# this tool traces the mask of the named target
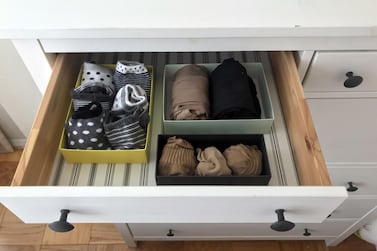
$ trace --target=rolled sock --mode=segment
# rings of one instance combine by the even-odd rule
[[[251,175],[260,175],[262,171],[262,153],[256,145],[250,146],[242,144],[237,144],[239,145],[234,145],[227,148],[223,153],[226,160],[228,166],[232,171],[233,174],[242,176]]]
[[[145,90],[148,102],[150,98],[151,78],[148,70],[143,63],[138,62],[134,61],[128,61],[122,60],[117,62],[115,71],[113,75],[113,80],[115,87],[116,91],[118,91],[127,84],[137,85],[141,87],[141,88]]]
[[[248,76],[245,68],[237,61],[236,62],[232,57],[223,61],[211,74],[210,79],[211,79],[210,84],[211,117],[215,119],[253,119],[261,117],[261,110],[258,98],[257,97],[257,91],[253,79]]]
[[[220,151],[215,147],[211,146],[213,147],[208,147],[203,150],[202,151],[199,147],[197,150],[197,160],[200,162],[198,163],[196,173],[200,176],[218,176],[231,175],[231,171],[227,165],[226,161],[224,157]]]
[[[136,85],[127,84],[118,91],[110,113],[104,124],[105,131],[111,145],[115,149],[139,149],[145,147],[146,139],[146,129],[149,122],[148,103],[145,91],[141,87]]]
[[[198,65],[187,65],[178,70],[175,74],[172,86],[172,104],[170,118],[174,120],[196,120],[207,119],[209,114],[209,102],[208,85],[209,87],[208,73],[207,69]]]
[[[86,106],[82,107],[77,111],[73,111],[71,116],[68,120],[65,126],[66,132],[66,147],[72,149],[100,150],[106,149],[110,149],[110,145],[105,134],[103,126],[103,122],[105,114],[103,112],[100,103],[91,103]]]
[[[119,117],[109,116],[105,120],[103,125],[105,130],[106,135],[113,149],[140,149],[145,147],[146,139],[146,134],[145,130],[141,125],[139,121],[139,116],[135,115],[131,115]]]
[[[93,102],[98,102],[101,104],[103,111],[108,111],[111,109],[115,94],[113,89],[109,86],[102,83],[94,82],[90,82],[83,85],[77,87],[71,91],[71,95],[73,104],[74,111],[76,111],[80,108],[85,106]]]
[[[72,90],[71,95],[73,102],[73,107],[76,112],[80,107],[85,106],[92,102],[100,102],[103,110],[105,111],[109,111],[112,105],[113,100],[115,95],[115,87],[112,82],[113,72],[108,68],[103,66],[88,62],[84,62],[82,67],[83,69],[81,78],[79,86]]]
[[[87,62],[83,62],[83,69],[81,81],[81,85],[86,85],[84,84],[96,82],[97,83],[102,83],[112,88],[112,89],[116,89],[115,88],[112,82],[113,72],[112,70],[104,66],[92,63]]]
[[[147,98],[146,93],[144,89],[137,85],[127,84],[118,91],[113,104],[112,109],[111,109],[113,113],[121,112],[122,114],[129,115],[139,115],[145,112],[148,112],[148,108],[149,104]]]
[[[159,175],[164,176],[189,176],[194,175],[197,164],[196,160],[193,146],[187,141],[183,139],[174,137],[169,137],[164,147],[158,165],[158,169]]]

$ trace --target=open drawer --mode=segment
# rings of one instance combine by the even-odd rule
[[[143,55],[143,62],[154,65],[156,75],[150,158],[149,164],[130,167],[145,170],[134,177],[143,181],[136,183],[112,183],[116,186],[106,186],[110,183],[92,182],[90,187],[86,182],[62,182],[71,178],[63,177],[69,168],[74,171],[74,166],[57,169],[61,162],[57,148],[70,100],[69,92],[73,87],[80,67],[84,59],[80,54],[60,54],[57,59],[51,79],[29,137],[11,187],[0,187],[0,201],[26,223],[49,223],[56,220],[62,209],[70,209],[69,222],[102,223],[270,223],[277,221],[275,209],[284,209],[287,219],[295,223],[320,223],[348,197],[345,188],[331,186],[308,110],[291,52],[276,52],[271,55],[271,61],[274,69],[276,80],[272,77],[272,72],[267,53],[258,54],[265,68],[270,90],[274,100],[275,120],[272,133],[265,135],[270,160],[275,169],[269,186],[156,186],[153,179],[155,170],[157,134],[161,132],[162,112],[162,76],[164,64],[193,62],[194,57],[173,53],[151,53]],[[286,116],[282,116],[278,93],[274,82],[279,86],[280,99]],[[284,121],[286,121],[291,140],[289,144]],[[245,56],[246,60],[253,60],[254,56]],[[217,61],[216,52],[214,58],[206,61]],[[291,143],[294,160],[290,159],[291,155]],[[242,52],[234,53],[242,58]]]

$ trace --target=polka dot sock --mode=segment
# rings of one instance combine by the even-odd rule
[[[98,103],[91,103],[81,108],[80,107],[77,111],[73,111],[71,116],[67,122],[65,126],[66,134],[66,148],[73,149],[98,150],[105,149],[111,149],[110,145],[108,141],[103,127],[104,115],[101,105]]]
[[[150,97],[151,79],[148,70],[143,63],[132,61],[127,61],[121,60],[123,61],[118,61],[116,65],[116,69],[113,76],[113,80],[115,87],[116,91],[118,91],[127,84],[137,85],[143,88],[147,95],[148,101]]]
[[[81,84],[73,90],[72,89],[71,95],[73,103],[74,110],[77,111],[81,107],[85,106],[92,102],[97,102],[101,103],[103,110],[107,112],[111,108],[115,94],[115,88],[112,81],[113,74],[111,70],[103,66],[91,63],[85,62],[83,64],[83,70],[81,78]]]
[[[92,82],[98,83],[102,83],[114,89],[114,86],[112,82],[113,72],[112,70],[104,66],[92,63],[87,62],[83,62],[83,69],[81,81],[81,85],[84,85],[88,83],[94,83]]]

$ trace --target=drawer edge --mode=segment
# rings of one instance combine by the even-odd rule
[[[74,87],[76,80],[83,58],[83,54],[59,54],[53,68],[53,72],[44,95],[37,114],[27,139],[27,141],[11,184],[12,186],[29,185],[42,185],[47,184],[51,169],[52,164],[55,158],[57,148],[60,136],[64,123],[70,101],[70,90]]]
[[[312,185],[329,186],[331,183],[323,155],[320,146],[318,138],[306,99],[304,93],[292,52],[283,52],[271,52],[269,54],[280,99],[287,127],[297,171],[301,185]]]

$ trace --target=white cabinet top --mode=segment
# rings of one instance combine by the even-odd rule
[[[208,38],[235,37],[347,37],[352,36],[377,37],[377,0],[287,0],[283,1],[279,0],[192,0],[188,1],[166,0],[109,0],[105,1],[93,0],[66,0],[62,1],[40,0],[0,0],[0,38],[36,38],[40,39],[53,38]]]

